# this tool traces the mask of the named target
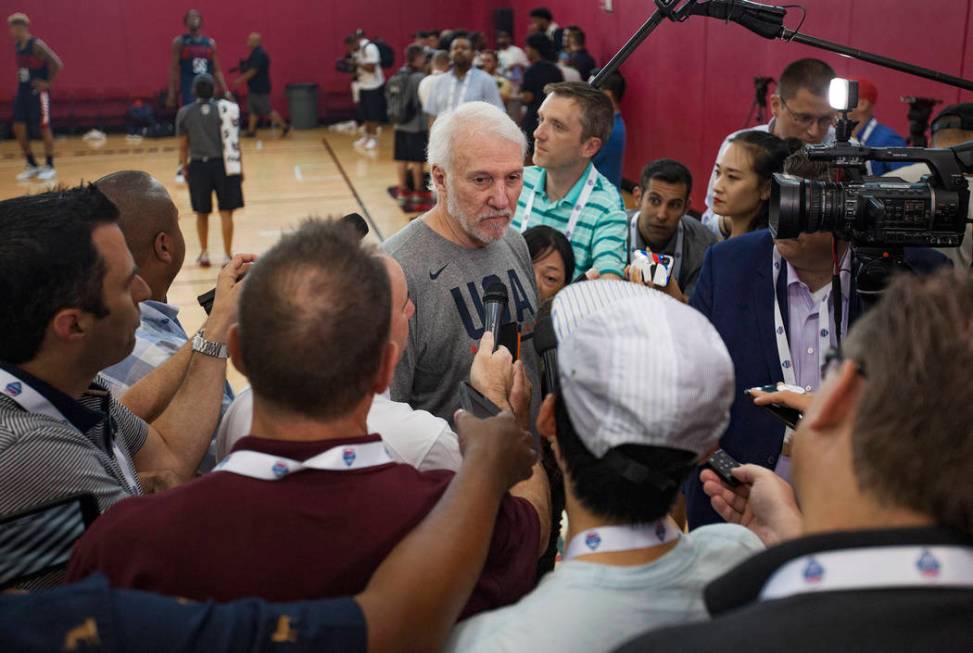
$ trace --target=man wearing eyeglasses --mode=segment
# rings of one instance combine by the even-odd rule
[[[829,232],[803,233],[797,238],[774,240],[768,230],[763,229],[713,245],[706,254],[690,304],[709,318],[727,347],[734,364],[736,388],[729,426],[720,439],[720,447],[736,460],[773,469],[784,478],[790,480],[793,432],[764,408],[756,406],[744,392],[752,388],[784,383],[806,393],[818,391],[828,351],[835,347],[865,310],[857,291],[860,262],[848,242],[839,240],[833,243]],[[696,474],[684,486],[690,528],[720,521]],[[784,172],[807,179],[832,181],[830,164],[810,160],[803,149],[786,160]],[[949,262],[944,256],[927,248],[905,248],[904,260],[915,273],[927,273]],[[840,300],[832,285],[835,257],[840,263]]]
[[[767,131],[782,139],[796,138],[808,144],[832,143],[835,139],[833,126],[834,112],[828,101],[828,92],[831,79],[836,75],[831,66],[818,59],[808,58],[795,61],[788,65],[781,74],[776,93],[771,98],[771,109],[773,116],[769,123],[745,129]],[[705,203],[706,208],[701,220],[718,238],[722,238],[719,227],[719,218],[712,210],[714,188],[716,177],[715,164],[708,185]],[[729,146],[731,139],[740,132],[734,132],[725,139],[716,158],[717,161]]]

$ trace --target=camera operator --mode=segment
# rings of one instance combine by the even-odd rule
[[[550,444],[563,478],[569,527],[563,563],[518,604],[466,620],[454,630],[447,651],[557,651],[561,653],[607,651],[646,629],[704,618],[701,588],[713,578],[763,548],[757,537],[733,524],[713,525],[684,535],[668,516],[682,483],[698,460],[712,451],[729,418],[733,377],[731,358],[711,325],[698,312],[653,290],[623,282],[602,280],[568,286],[553,299],[552,319],[557,341],[558,390],[546,397],[538,418],[538,430]]]
[[[828,102],[829,83],[836,75],[830,65],[817,59],[809,58],[795,61],[788,65],[781,74],[776,92],[771,98],[771,108],[773,116],[769,123],[746,129],[766,131],[782,139],[797,138],[807,144],[830,143],[836,139],[832,123],[835,114]],[[717,237],[721,237],[718,215],[714,213],[713,204],[714,189],[717,178],[716,167],[714,163],[705,198],[706,209],[701,220]],[[717,154],[716,160],[720,159],[729,147],[731,140],[745,129],[730,134],[724,141]]]
[[[973,102],[948,106],[940,111],[931,124],[931,148],[948,148],[973,140]],[[944,248],[938,250],[951,259],[956,267],[963,270],[969,270],[973,261],[973,224],[967,224],[966,231],[962,245],[957,248]],[[912,182],[917,182],[922,176],[930,173],[929,166],[920,162],[897,169],[885,176],[900,178]],[[973,219],[973,202],[970,202],[967,219]],[[967,180],[973,188],[973,175],[966,175]]]
[[[232,82],[234,87],[247,83],[248,88],[247,107],[249,115],[246,136],[255,137],[259,118],[269,118],[273,124],[282,130],[281,137],[286,137],[291,127],[285,122],[277,111],[272,108],[270,95],[271,85],[269,74],[270,59],[262,46],[261,34],[252,32],[248,37],[247,44],[251,50],[247,59],[240,62],[240,71],[242,75]]]
[[[167,302],[168,293],[175,278],[182,268],[185,256],[185,243],[178,221],[178,209],[163,185],[145,171],[118,171],[98,180],[94,183],[119,210],[119,226],[141,276],[149,287],[150,297],[139,303],[140,321],[133,350],[125,359],[103,370],[102,375],[115,395],[136,415],[151,422],[161,414],[176,394],[186,375],[192,354],[192,337],[187,334],[179,319],[179,307]],[[221,415],[235,398],[230,385],[224,381]],[[209,471],[217,462],[213,453],[207,453],[199,471]],[[202,397],[193,397],[192,401],[201,403]]]
[[[803,233],[797,238],[774,240],[769,230],[761,230],[716,244],[708,250],[690,303],[710,319],[726,343],[736,369],[736,387],[731,422],[719,445],[738,461],[766,466],[789,478],[790,439],[783,425],[743,394],[745,389],[783,382],[811,391],[818,389],[825,353],[838,342],[834,329],[836,311],[832,281],[834,266],[831,232]],[[853,272],[858,263],[848,243],[840,240],[834,245],[840,262],[842,336],[864,311]],[[686,483],[687,509],[690,528],[719,520],[695,476]],[[826,180],[830,178],[829,164],[810,161],[803,149],[787,159],[784,172],[803,178]],[[925,273],[949,262],[943,255],[926,248],[905,248],[905,260],[916,273]]]
[[[729,521],[746,524],[769,542],[786,540],[738,566],[706,587],[705,600],[713,622],[653,632],[620,649],[625,652],[707,650],[762,652],[860,651],[865,652],[915,651],[962,652],[973,650],[970,610],[973,605],[973,501],[969,462],[973,452],[973,395],[967,382],[973,362],[973,277],[941,273],[924,277],[904,275],[890,285],[881,301],[851,329],[841,357],[834,359],[794,438],[793,490],[770,471],[750,464],[732,472],[744,484],[732,491],[707,470],[703,479],[714,504]]]
[[[226,355],[219,352],[235,319],[239,282],[254,256],[237,256],[220,273],[213,311],[200,338],[193,343],[184,376],[167,408],[149,424],[114,399],[99,372],[131,354],[140,320],[139,303],[149,299],[152,291],[139,274],[118,224],[118,208],[99,190],[91,185],[0,201],[0,322],[0,482],[0,517],[78,493],[92,493],[103,512],[124,498],[143,494],[142,473],[184,482],[192,477],[204,455],[218,419],[226,369]]]
[[[352,60],[355,78],[353,84],[353,94],[359,107],[359,116],[365,127],[365,134],[355,142],[356,146],[371,150],[377,148],[378,123],[386,121],[386,109],[384,87],[384,76],[381,64],[381,56],[377,45],[371,42],[360,33],[346,37],[345,43]]]

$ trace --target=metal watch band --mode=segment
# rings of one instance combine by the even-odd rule
[[[229,355],[227,345],[225,344],[207,340],[204,337],[204,332],[201,328],[194,336],[192,340],[192,350],[207,356],[222,359],[227,359]]]

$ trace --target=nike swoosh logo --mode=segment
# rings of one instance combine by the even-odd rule
[[[434,273],[431,271],[429,272],[429,276],[431,280],[436,280],[449,264],[450,263],[448,263],[444,265],[444,266]]]

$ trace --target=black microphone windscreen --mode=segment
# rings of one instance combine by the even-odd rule
[[[553,320],[549,317],[537,320],[533,332],[533,345],[538,355],[542,355],[547,351],[557,348],[557,340],[553,325]]]
[[[484,303],[494,301],[506,305],[508,301],[508,291],[506,286],[498,280],[494,279],[485,286],[483,299]]]
[[[364,238],[369,232],[369,228],[365,220],[357,213],[352,213],[344,216],[339,219],[340,222],[347,224],[354,228],[361,238]]]

